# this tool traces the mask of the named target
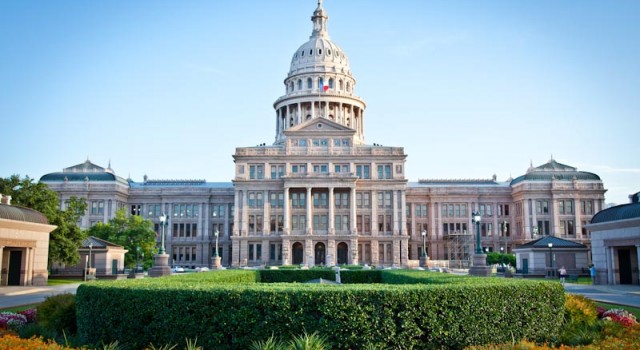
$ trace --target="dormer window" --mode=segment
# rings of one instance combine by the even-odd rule
[[[318,55],[322,55],[322,49],[318,49]]]

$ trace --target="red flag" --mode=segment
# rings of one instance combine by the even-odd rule
[[[324,91],[326,92],[329,88],[329,86],[328,85],[324,85],[323,88]]]

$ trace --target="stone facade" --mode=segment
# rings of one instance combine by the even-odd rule
[[[638,192],[634,196],[634,202],[609,208],[597,214],[588,228],[592,233],[592,260],[596,270],[596,284],[631,284],[636,285],[640,284],[640,203],[638,199]]]
[[[0,194],[0,286],[26,286],[31,285],[40,286],[47,285],[48,277],[47,267],[49,243],[49,234],[57,227],[48,223],[46,216],[34,210],[10,205],[10,197]]]
[[[320,3],[312,15],[312,35],[293,55],[289,72],[284,82],[286,93],[274,102],[276,134],[274,144],[237,148],[234,155],[235,177],[232,183],[209,183],[203,180],[145,180],[140,183],[118,177],[109,166],[105,169],[88,161],[57,173],[44,175],[41,180],[61,195],[61,205],[72,195],[88,198],[89,211],[82,221],[83,227],[112,218],[117,208],[126,208],[128,213],[151,219],[160,233],[159,218],[164,212],[170,216],[166,242],[171,265],[211,266],[217,231],[223,266],[299,264],[309,265],[364,264],[379,266],[416,266],[421,254],[424,230],[427,252],[432,262],[465,267],[470,265],[475,242],[473,236],[479,228],[483,249],[497,252],[502,246],[508,253],[518,244],[547,235],[553,235],[588,244],[589,238],[583,226],[604,204],[604,185],[598,176],[551,160],[515,179],[499,182],[496,178],[479,180],[422,180],[412,184],[405,179],[406,155],[403,148],[365,144],[364,120],[366,104],[355,92],[355,81],[345,52],[328,38],[326,13]],[[482,217],[481,225],[472,227],[471,213],[478,211]]]

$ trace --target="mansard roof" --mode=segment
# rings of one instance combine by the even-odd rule
[[[45,215],[33,209],[10,205],[0,204],[0,219],[4,219],[18,221],[29,222],[41,224],[48,224],[48,220]]]
[[[526,174],[518,177],[511,181],[511,186],[524,181],[543,181],[562,180],[566,181],[577,180],[586,180],[599,181],[601,180],[599,176],[593,173],[581,171],[578,171],[577,168],[556,162],[553,158],[546,163],[540,166],[534,168],[530,167]]]
[[[40,182],[82,182],[86,181],[103,182],[118,182],[125,185],[127,182],[124,178],[117,176],[110,167],[106,168],[101,167],[93,163],[87,159],[85,162],[66,168],[64,168],[62,172],[58,172],[46,174],[40,178]]]
[[[640,218],[640,203],[630,203],[628,204],[618,205],[601,211],[594,215],[591,221],[592,224],[623,220],[627,219]]]

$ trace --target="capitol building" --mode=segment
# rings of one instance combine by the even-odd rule
[[[284,94],[274,101],[275,143],[249,147],[237,147],[234,156],[235,178],[230,182],[207,182],[203,180],[159,180],[145,177],[141,183],[118,176],[109,166],[103,167],[89,161],[43,176],[40,180],[59,194],[61,206],[72,196],[86,198],[89,207],[81,222],[82,229],[112,219],[119,208],[152,221],[158,233],[162,232],[160,218],[164,214],[170,216],[166,231],[166,250],[173,265],[199,267],[212,265],[217,236],[219,240],[219,255],[224,266],[369,264],[375,266],[417,266],[424,248],[430,260],[445,262],[452,266],[469,266],[474,251],[476,224],[472,222],[472,211],[481,214],[480,228],[481,244],[485,251],[511,252],[518,245],[546,236],[552,236],[589,245],[589,233],[584,227],[604,205],[605,188],[599,176],[550,159],[547,163],[529,168],[525,174],[501,183],[496,178],[461,180],[449,179],[409,181],[405,178],[407,155],[403,148],[369,144],[365,141],[366,102],[356,94],[356,84],[346,52],[329,38],[327,26],[328,16],[320,0],[311,17],[312,29],[310,39],[293,52],[289,71],[284,80]]]

